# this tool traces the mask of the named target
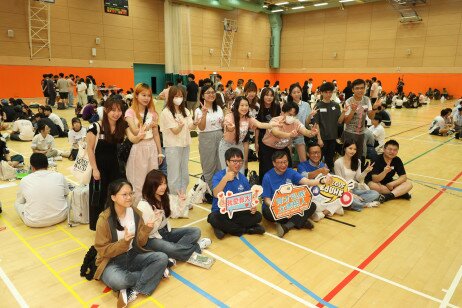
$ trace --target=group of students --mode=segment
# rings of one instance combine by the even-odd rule
[[[457,100],[454,108],[445,108],[440,111],[440,115],[435,117],[430,125],[429,130],[429,134],[439,136],[447,136],[455,133],[455,138],[459,139],[462,132],[462,99]]]
[[[92,99],[97,92],[96,82],[93,76],[89,75],[84,78],[72,74],[66,75],[63,72],[58,75],[51,74],[43,74],[41,82],[41,87],[45,100],[46,105],[55,106],[56,101],[58,104],[58,109],[65,109],[69,107],[73,107],[75,90],[77,90],[78,101],[79,105],[85,105],[89,99]]]

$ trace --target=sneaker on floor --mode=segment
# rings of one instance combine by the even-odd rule
[[[258,224],[257,225],[250,227],[246,230],[246,233],[249,234],[260,234],[260,235],[265,233],[265,228],[262,226]]]
[[[170,274],[170,272],[168,268],[167,267],[164,271],[163,276],[165,278],[169,278]]]
[[[401,199],[410,200],[412,198],[411,194],[407,193],[406,193],[396,198]]]
[[[276,223],[276,229],[278,237],[282,238],[289,230],[288,229],[284,224]]]
[[[377,201],[373,201],[368,203],[367,204],[366,202],[365,207],[369,208],[376,207],[381,203]]]
[[[201,250],[206,249],[210,246],[212,242],[211,239],[207,238],[203,238],[199,240],[198,243],[201,249]]]
[[[380,195],[379,200],[380,203],[383,203],[391,200],[395,198],[396,197],[392,194],[394,193],[388,193],[390,194]]]
[[[314,222],[318,222],[325,217],[325,214],[322,212],[320,212],[316,211],[311,217],[311,218]]]
[[[340,206],[335,212],[335,214],[337,214],[341,216],[345,215],[344,214],[344,210],[342,206]]]
[[[49,167],[56,167],[57,165],[55,161],[54,163],[54,161],[51,157],[50,159],[49,157],[48,162]]]
[[[170,268],[176,265],[176,260],[172,258],[168,258],[168,261],[167,268]]]
[[[217,228],[213,228],[215,236],[219,239],[220,239],[220,240],[224,238],[225,234],[223,231]]]
[[[136,300],[138,294],[139,293],[131,288],[127,288],[129,289],[126,289],[127,297],[127,304],[132,302]]]
[[[119,292],[117,304],[117,308],[123,308],[127,307],[128,301],[127,294],[127,290],[125,289],[121,290]]]
[[[213,202],[213,198],[212,195],[206,192],[204,196],[205,202],[205,203],[210,204],[214,203]]]
[[[308,229],[310,230],[314,228],[314,226],[310,220],[308,219],[305,223],[303,227],[303,228]]]
[[[63,160],[62,156],[55,156],[54,159],[54,161],[62,161]]]

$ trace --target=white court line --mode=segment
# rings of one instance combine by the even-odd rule
[[[339,260],[316,251],[298,244],[266,232],[263,234],[269,236],[306,251],[331,261],[338,264],[342,265],[353,270],[357,271],[374,278],[402,289],[423,297],[434,301],[440,303],[443,301],[439,299],[427,294],[393,281],[372,273],[361,269]],[[448,307],[458,307],[449,303]]]
[[[195,224],[205,220],[207,219],[207,217],[203,217],[205,218],[202,218],[192,222],[185,225],[179,227],[188,227]]]
[[[454,279],[451,284],[439,307],[441,308],[449,306],[449,302],[454,293],[456,288],[460,281],[462,277],[462,266],[461,266],[455,276]]]
[[[22,308],[29,307],[25,300],[24,299],[16,288],[10,280],[4,271],[0,267],[0,276],[12,294],[20,306]]]
[[[438,144],[444,144],[450,146],[462,146],[462,143],[458,144],[454,143],[446,143],[433,140],[418,140],[418,142]],[[398,136],[393,136],[391,137],[386,137],[386,139],[390,139],[390,138],[402,140],[414,140],[410,138],[406,138]]]
[[[429,134],[427,130],[426,132],[423,133],[415,136],[409,139],[409,140],[413,140],[421,136]]]
[[[455,181],[447,179],[440,178],[428,176],[414,173],[411,173],[407,172],[407,174],[421,177],[428,178],[432,179],[439,180],[446,182],[462,184],[462,182],[458,181]]]
[[[306,306],[313,307],[311,308],[315,308],[317,307],[313,304],[301,298],[282,288],[256,275],[233,263],[209,251],[205,250],[202,251],[210,255],[216,259],[239,271],[252,278],[260,282],[281,293],[289,297]]]
[[[211,209],[209,209],[203,206],[199,205],[195,205],[195,207],[197,207],[205,211],[210,212],[211,212]]]

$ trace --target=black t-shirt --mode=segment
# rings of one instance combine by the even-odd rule
[[[379,113],[379,114],[384,122],[390,122],[390,117],[388,113],[389,112],[384,111],[386,110],[381,110]]]
[[[271,121],[272,117],[271,112],[271,108],[266,108],[265,106],[261,106],[259,112],[256,117],[257,120],[263,123],[268,123]],[[262,143],[262,140],[266,132],[266,129],[259,129],[259,143]],[[276,104],[276,113],[275,117],[280,115],[281,113],[281,109],[279,104]]]
[[[345,100],[346,100],[352,96],[353,96],[353,92],[351,87],[346,86],[343,91],[343,92],[345,96]]]
[[[42,118],[36,123],[43,122],[50,128],[50,135],[55,136],[59,136],[59,133],[58,126],[52,122],[49,118],[46,117]],[[38,133],[37,131],[36,134]]]
[[[393,178],[396,173],[399,177],[406,174],[405,169],[403,163],[399,157],[394,157],[396,158],[393,158],[390,165],[392,169],[385,177],[380,183],[384,185],[393,181]],[[382,173],[386,165],[383,154],[378,156],[376,160],[372,171],[367,175],[366,182],[371,181],[372,179],[372,175],[376,175]]]
[[[10,153],[5,141],[4,140],[3,138],[0,138],[0,161],[7,160],[6,157],[6,155]]]
[[[318,101],[315,106],[319,110],[314,117],[315,121],[319,125],[321,137],[324,140],[334,140],[338,138],[338,120],[341,114],[340,108],[339,104],[332,101],[328,103],[322,102],[323,101]]]
[[[197,101],[198,85],[193,81],[192,81],[188,83],[186,88],[187,92],[187,101]]]

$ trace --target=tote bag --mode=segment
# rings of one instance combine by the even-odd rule
[[[91,167],[87,151],[86,150],[87,146],[87,142],[79,142],[79,149],[72,170],[72,175],[76,178],[77,182],[83,185],[89,184],[91,179],[92,173],[92,167]],[[99,123],[95,122],[97,130],[96,140],[95,145],[95,149],[99,140],[100,132],[100,128]]]

